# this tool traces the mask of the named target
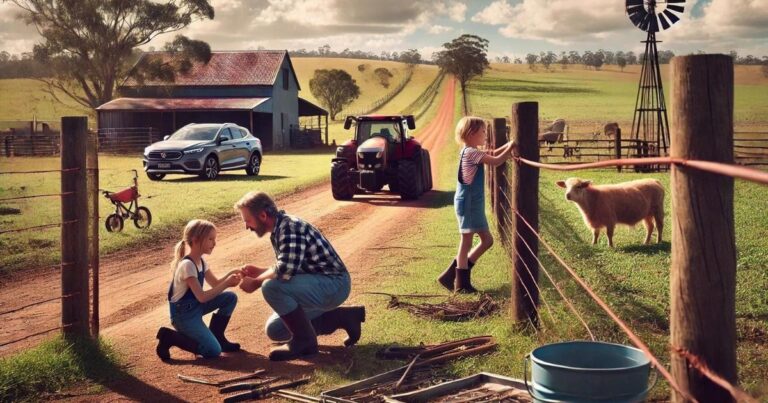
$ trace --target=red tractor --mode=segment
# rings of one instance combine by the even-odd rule
[[[331,180],[333,197],[338,200],[350,200],[356,193],[379,192],[386,184],[391,192],[399,193],[402,199],[409,200],[417,199],[420,195],[432,189],[431,163],[429,152],[423,148],[419,142],[408,135],[408,130],[415,130],[415,121],[413,116],[385,116],[370,115],[366,116],[347,116],[343,127],[348,130],[354,121],[356,128],[354,138],[347,141],[337,148],[336,157],[332,159]]]

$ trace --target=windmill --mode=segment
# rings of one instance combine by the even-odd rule
[[[647,38],[645,42],[645,50],[637,96],[632,128],[632,138],[641,141],[649,146],[638,153],[643,156],[666,156],[669,143],[669,126],[659,65],[656,32],[668,29],[680,20],[680,16],[683,12],[685,0],[668,0],[664,1],[648,0],[626,0],[626,11],[632,23],[640,29],[647,32]]]

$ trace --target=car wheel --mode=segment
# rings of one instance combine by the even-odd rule
[[[246,171],[247,175],[252,176],[256,176],[260,173],[261,158],[258,153],[253,153],[249,160],[248,166],[246,167]]]
[[[202,173],[200,175],[201,178],[209,180],[214,180],[218,178],[220,168],[217,159],[213,156],[208,156],[205,161]]]
[[[146,228],[151,225],[152,217],[150,210],[148,208],[141,206],[143,207],[138,207],[137,212],[133,219],[135,226],[140,229]]]
[[[123,219],[120,215],[116,214],[110,214],[105,221],[105,226],[108,232],[119,232],[123,229],[124,223]]]
[[[167,174],[161,173],[153,173],[147,172],[147,176],[150,180],[155,181],[159,181],[163,179],[166,175]]]

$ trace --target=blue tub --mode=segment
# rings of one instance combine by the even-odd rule
[[[642,351],[633,347],[610,343],[586,341],[572,341],[545,345],[534,350],[525,358],[531,362],[531,382],[527,383],[527,363],[525,370],[526,382],[529,392],[536,402],[607,402],[624,403],[643,401],[653,385],[649,386],[650,362]]]

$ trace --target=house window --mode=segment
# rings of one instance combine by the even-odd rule
[[[284,90],[288,90],[289,88],[289,71],[287,68],[283,68],[285,69],[282,69],[282,78],[283,88]]]

